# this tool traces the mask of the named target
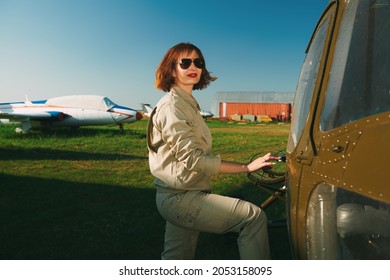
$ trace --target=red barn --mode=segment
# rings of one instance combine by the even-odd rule
[[[243,119],[252,120],[257,120],[256,116],[266,115],[276,121],[289,121],[291,117],[292,107],[294,96],[294,92],[217,92],[214,98],[212,106],[212,113],[222,119],[232,119],[233,116]]]

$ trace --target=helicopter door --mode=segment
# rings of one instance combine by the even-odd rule
[[[336,8],[333,2],[328,6],[314,32],[306,53],[306,56],[301,71],[295,96],[290,135],[287,146],[287,172],[286,176],[287,196],[287,217],[290,236],[292,241],[293,251],[297,250],[294,246],[298,246],[299,240],[303,240],[297,236],[302,234],[302,229],[297,220],[298,216],[303,214],[298,211],[304,211],[306,207],[299,207],[299,195],[300,189],[306,187],[301,184],[302,169],[311,164],[315,151],[312,131],[313,119],[315,116],[318,96],[321,86],[327,51]]]

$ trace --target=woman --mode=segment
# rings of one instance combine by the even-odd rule
[[[238,246],[241,259],[270,259],[267,228],[267,219],[265,213],[257,206],[245,201],[234,198],[211,194],[211,176],[221,173],[248,173],[274,164],[269,160],[276,160],[280,158],[268,154],[247,164],[224,161],[218,156],[211,155],[212,140],[210,132],[199,111],[199,106],[191,91],[205,88],[217,78],[212,76],[207,70],[205,61],[200,49],[190,43],[180,43],[169,49],[157,69],[155,84],[157,89],[168,92],[157,104],[149,119],[148,132],[149,164],[151,172],[155,178],[154,184],[157,190],[156,201],[159,212],[166,220],[166,225],[164,249],[161,259],[194,259],[196,246],[199,232],[208,232],[217,233],[238,232]]]

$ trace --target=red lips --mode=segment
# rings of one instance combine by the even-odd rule
[[[192,74],[188,74],[187,76],[192,78],[196,78],[198,75],[195,73],[190,73]]]

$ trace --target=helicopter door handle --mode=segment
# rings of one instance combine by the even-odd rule
[[[336,153],[340,153],[344,151],[344,147],[343,147],[339,145],[338,146],[334,146],[332,149],[332,151]]]

